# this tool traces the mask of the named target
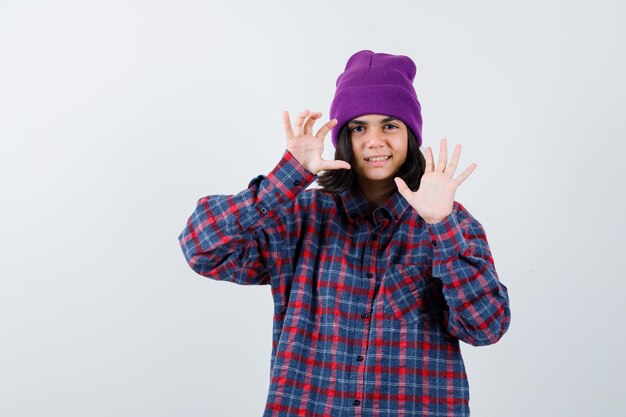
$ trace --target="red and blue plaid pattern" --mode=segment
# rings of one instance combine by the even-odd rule
[[[496,343],[509,328],[510,314],[507,289],[499,280],[482,225],[456,200],[453,211],[443,222],[428,225],[397,191],[384,205],[372,210],[358,188],[335,195],[316,188],[304,190],[317,177],[307,170],[286,150],[278,165],[267,176],[259,175],[250,182],[247,189],[235,195],[214,195],[201,198],[179,237],[180,244],[190,267],[200,275],[239,284],[269,284],[275,301],[270,385],[264,417],[393,416],[469,416],[469,387],[458,340],[477,346]]]

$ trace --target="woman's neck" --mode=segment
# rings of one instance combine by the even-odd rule
[[[391,180],[379,180],[381,181],[363,179],[359,177],[357,180],[358,184],[370,206],[373,209],[385,203],[397,189],[395,181]]]

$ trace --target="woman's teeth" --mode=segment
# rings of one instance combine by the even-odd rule
[[[383,157],[368,158],[367,160],[371,162],[379,161],[383,161],[388,159],[391,157],[389,156],[381,156]]]

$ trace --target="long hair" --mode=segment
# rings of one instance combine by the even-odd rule
[[[396,176],[398,176],[403,179],[411,191],[416,191],[420,185],[421,178],[425,171],[425,157],[417,145],[417,141],[411,129],[407,129],[408,135],[407,157]],[[349,170],[343,169],[331,170],[325,171],[319,174],[317,182],[323,190],[333,193],[340,193],[349,188],[356,186],[356,174],[353,167]],[[353,166],[354,159],[350,133],[347,122],[341,130],[338,139],[335,154],[335,160],[345,160]]]

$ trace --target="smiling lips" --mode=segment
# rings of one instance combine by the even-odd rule
[[[365,158],[366,161],[371,162],[375,162],[386,161],[386,160],[391,158],[390,154],[385,156],[377,156],[373,157]]]
[[[387,164],[388,161],[392,158],[390,154],[385,156],[380,156],[365,158],[364,159],[367,163],[367,165],[375,167],[381,167]]]

